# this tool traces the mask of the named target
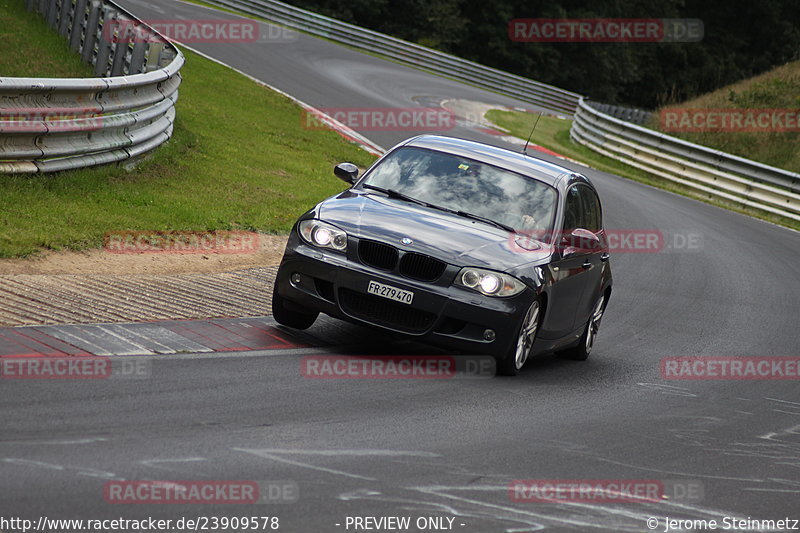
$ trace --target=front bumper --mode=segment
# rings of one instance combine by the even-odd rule
[[[495,298],[450,285],[460,268],[450,265],[436,283],[419,282],[393,273],[380,270],[359,262],[355,253],[347,255],[314,247],[305,243],[294,232],[289,240],[276,280],[276,290],[289,304],[293,302],[302,307],[359,324],[379,327],[452,350],[504,357],[516,342],[519,325],[535,295],[530,288],[511,298]],[[412,304],[406,304],[369,294],[367,288],[370,280],[412,292],[414,296]],[[350,242],[350,250],[358,244]]]

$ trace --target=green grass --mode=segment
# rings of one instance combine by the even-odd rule
[[[800,60],[779,67],[755,77],[744,80],[683,103],[667,108],[692,109],[787,109],[800,110]],[[668,132],[670,135],[780,168],[800,173],[800,132],[699,132],[695,133],[679,132]],[[647,126],[653,129],[660,130],[659,118],[660,110]]]
[[[542,146],[569,158],[579,161],[593,168],[699,200],[714,205],[798,230],[800,230],[800,223],[791,219],[770,214],[735,203],[705,196],[692,189],[648,173],[600,154],[572,141],[568,134],[573,121],[543,115],[532,137],[532,143]],[[512,135],[522,139],[527,139],[537,115],[525,112],[492,110],[485,115],[488,120],[506,130]]]
[[[332,131],[306,129],[301,109],[291,101],[218,64],[188,52],[177,108],[178,119],[172,140],[131,171],[116,165],[48,175],[0,175],[0,257],[28,256],[44,249],[83,249],[99,247],[106,232],[128,230],[252,230],[270,233],[287,233],[296,217],[320,200],[345,188],[345,184],[332,175],[332,165],[347,159],[365,168],[375,158]]]
[[[68,42],[49,27],[42,16],[35,12],[26,12],[23,0],[0,0],[0,49],[4,51],[0,60],[0,77],[93,77],[92,68],[80,62],[80,57],[69,49]]]

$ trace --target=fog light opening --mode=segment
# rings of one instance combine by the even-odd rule
[[[484,340],[489,341],[494,341],[496,337],[496,333],[494,330],[490,329],[486,329],[483,334],[483,336]]]
[[[295,285],[300,285],[301,281],[301,277],[299,273],[293,273],[290,278],[292,284]]]

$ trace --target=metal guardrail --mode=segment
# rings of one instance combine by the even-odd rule
[[[711,198],[723,199],[795,220],[800,222],[800,174],[773,167],[676,138],[621,120],[601,111],[603,105],[591,103],[581,99],[570,133],[571,139],[597,152],[652,174],[689,187]]]
[[[600,112],[633,124],[642,125],[646,124],[654,113],[647,111],[636,108],[607,104],[602,104],[595,102],[591,102],[592,108]]]
[[[27,9],[40,12],[50,25],[69,41],[71,48],[80,54],[84,62],[93,65],[96,78],[50,79],[0,77],[0,172],[11,173],[51,172],[117,162],[135,157],[155,149],[171,137],[184,57],[179,50],[111,0],[25,0]],[[137,32],[130,31],[136,25]]]
[[[575,111],[581,95],[463,59],[419,45],[311,12],[274,0],[206,0],[211,4],[262,18],[268,21],[347,45],[356,49],[379,54],[401,63],[409,65],[534,104],[546,110],[571,116]]]

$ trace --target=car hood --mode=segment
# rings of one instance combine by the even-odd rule
[[[318,215],[321,220],[334,224],[352,236],[384,242],[401,249],[426,254],[455,265],[483,267],[505,271],[527,264],[544,261],[551,254],[547,247],[531,250],[536,247],[526,243],[524,248],[516,242],[517,235],[479,221],[474,221],[457,215],[370,193],[368,194],[347,191],[318,205]],[[406,246],[400,241],[404,238],[410,238],[414,242]]]

